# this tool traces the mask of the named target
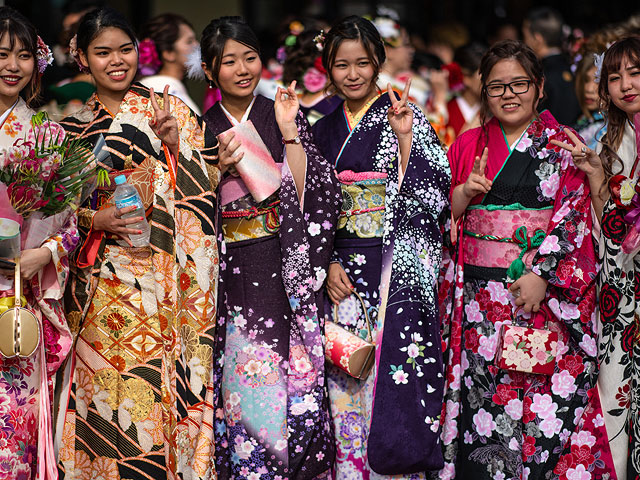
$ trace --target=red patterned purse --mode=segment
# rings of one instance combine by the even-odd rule
[[[534,314],[533,327],[528,327],[513,325],[502,325],[496,352],[495,363],[498,368],[508,370],[533,374],[552,375],[556,364],[558,333],[550,330],[546,327],[552,315],[547,305],[543,305],[538,313]]]
[[[371,370],[375,357],[375,344],[372,343],[372,334],[369,316],[363,300],[357,292],[353,291],[353,295],[357,297],[361,304],[365,317],[368,334],[368,339],[363,339],[359,336],[345,329],[334,321],[326,321],[325,326],[325,336],[326,340],[325,349],[325,360],[339,368],[349,375],[359,379],[365,379]],[[335,321],[338,317],[338,305],[333,305],[333,315]]]

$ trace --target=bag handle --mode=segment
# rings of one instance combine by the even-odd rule
[[[533,328],[540,329],[548,327],[548,323],[553,319],[553,315],[549,307],[546,302],[542,302],[540,306],[539,312],[531,312],[531,316],[532,324]],[[513,313],[514,319],[519,311],[523,309],[522,305],[517,306]]]
[[[368,342],[372,343],[373,340],[371,327],[370,320],[366,306],[361,296],[354,290],[352,290],[352,294],[355,295],[360,302],[365,316],[366,323],[368,334]],[[333,317],[335,322],[337,323],[338,313],[338,306],[340,305],[333,303]]]

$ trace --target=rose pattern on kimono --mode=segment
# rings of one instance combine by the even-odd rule
[[[547,328],[559,336],[556,347],[557,361],[552,376],[536,375],[500,370],[494,362],[501,326],[530,326],[530,315],[516,309],[515,300],[502,277],[482,279],[466,271],[467,259],[461,259],[464,218],[453,228],[458,243],[445,253],[440,275],[441,288],[448,293],[441,295],[441,311],[445,312],[443,324],[443,343],[447,348],[447,390],[443,407],[442,437],[446,463],[438,478],[462,478],[472,472],[479,478],[575,478],[614,478],[611,455],[606,443],[602,413],[596,382],[598,370],[596,341],[595,282],[597,267],[593,245],[589,192],[584,175],[575,168],[569,155],[549,143],[554,138],[563,141],[566,135],[548,112],[543,112],[529,127],[512,152],[508,150],[498,122],[494,118],[487,126],[489,158],[486,175],[494,181],[492,189],[501,188],[500,172],[507,171],[510,159],[533,173],[531,185],[538,198],[528,198],[531,209],[551,205],[553,210],[545,238],[533,260],[533,271],[549,282],[546,301],[552,316]],[[471,169],[481,129],[464,132],[449,152],[454,172],[453,188],[465,181]],[[551,351],[539,349],[541,359]],[[516,348],[511,348],[511,354],[520,358]],[[523,208],[520,204],[513,214],[518,215]]]

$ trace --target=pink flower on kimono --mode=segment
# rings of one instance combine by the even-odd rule
[[[591,356],[595,356],[598,352],[597,351],[596,339],[587,334],[583,334],[582,340],[579,344],[580,348],[584,349],[584,352]]]
[[[550,418],[546,418],[540,422],[539,427],[542,433],[548,438],[552,438],[559,433],[562,427],[562,420],[555,417]]]
[[[559,187],[559,180],[560,178],[558,172],[553,172],[548,179],[541,182],[540,186],[542,194],[547,198],[554,198],[556,194]]]
[[[588,480],[592,479],[591,473],[586,469],[584,465],[580,464],[573,468],[569,468],[566,473],[566,478],[569,480]]]
[[[583,430],[579,432],[575,432],[571,435],[571,439],[572,445],[581,446],[585,445],[589,447],[593,447],[596,442],[596,438],[589,431]]]
[[[455,476],[455,467],[453,463],[445,463],[445,465],[443,469],[439,471],[439,478],[442,480],[450,480],[454,478]]]
[[[577,388],[575,383],[575,379],[568,370],[563,370],[559,372],[554,374],[551,379],[552,383],[551,389],[554,394],[559,396],[564,399],[568,399],[570,395],[576,392]]]
[[[475,427],[477,433],[481,436],[490,437],[497,426],[496,422],[493,419],[492,415],[483,408],[481,408],[473,417],[473,423]]]
[[[559,252],[561,248],[558,243],[558,237],[555,235],[548,235],[542,243],[539,248],[539,253],[543,255],[547,255],[554,252]]]
[[[497,333],[489,337],[481,336],[479,340],[480,346],[478,349],[478,354],[482,355],[485,359],[485,360],[489,361],[494,359],[497,346]]]
[[[550,395],[546,394],[542,394],[536,393],[533,398],[533,401],[531,405],[530,410],[538,415],[542,419],[551,418],[555,418],[558,405],[554,403]]]
[[[593,425],[596,427],[600,427],[604,426],[605,422],[604,423],[604,418],[599,412],[592,421]]]
[[[513,419],[517,421],[522,420],[523,412],[523,404],[521,400],[517,398],[513,398],[508,401],[505,407],[505,412]]]
[[[465,307],[465,312],[467,316],[467,320],[471,322],[482,322],[483,318],[482,314],[480,311],[480,307],[479,303],[475,300],[471,300]]]

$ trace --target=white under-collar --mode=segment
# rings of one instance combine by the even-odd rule
[[[240,121],[239,121],[232,115],[228,111],[220,101],[220,106],[225,114],[228,118],[232,125],[234,126],[247,121],[249,116],[256,97],[254,96],[250,104],[249,104]]]
[[[19,102],[20,98],[18,98],[14,104],[9,108],[1,115],[0,116],[0,126],[2,126],[7,118],[10,114],[17,104]]]

